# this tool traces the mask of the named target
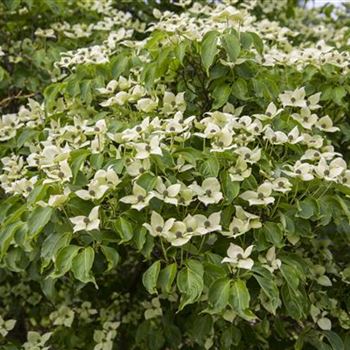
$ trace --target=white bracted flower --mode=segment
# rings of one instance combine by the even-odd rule
[[[341,130],[337,127],[335,127],[334,128],[332,119],[328,116],[324,116],[317,121],[315,125],[319,130],[326,132],[331,132],[331,133]]]
[[[318,118],[316,114],[312,114],[310,109],[305,107],[300,110],[300,113],[293,113],[291,114],[292,118],[301,124],[301,126],[305,128],[310,130],[317,122],[318,120]]]
[[[155,155],[159,155],[161,156],[163,154],[161,149],[159,145],[160,141],[160,140],[159,136],[154,135],[156,136],[152,136],[148,143],[134,143],[133,145],[136,151],[135,159],[144,159],[148,158],[151,154]]]
[[[89,231],[96,230],[99,228],[100,220],[98,215],[99,207],[98,205],[91,210],[89,216],[77,216],[69,219],[74,225],[73,232],[76,232],[84,230]]]
[[[138,160],[135,159],[132,159],[130,164],[126,166],[126,170],[128,174],[132,177],[138,177],[150,169],[151,165],[150,159],[148,158],[144,159]]]
[[[227,251],[227,257],[225,257],[222,261],[222,263],[228,263],[232,266],[236,268],[240,268],[244,269],[251,270],[254,264],[254,261],[250,258],[249,257],[251,254],[254,247],[255,246],[251,245],[244,250],[244,249],[239,246],[232,243],[230,243],[230,245]]]
[[[271,144],[275,144],[275,145],[287,143],[288,141],[288,136],[284,133],[280,131],[274,131],[269,127],[267,127],[264,132],[264,139],[268,140]]]
[[[95,173],[94,177],[94,181],[98,182],[99,184],[108,186],[108,187],[113,189],[121,183],[121,181],[118,176],[116,172],[111,168],[113,167],[108,167],[107,170],[101,169],[100,169]]]
[[[100,200],[109,188],[107,185],[104,185],[95,180],[94,180],[90,182],[90,183],[87,190],[79,190],[74,193],[80,198],[84,200]]]
[[[188,187],[193,190],[197,196],[199,201],[206,205],[218,203],[223,197],[221,190],[219,181],[215,178],[213,177],[209,177],[211,178],[208,178],[203,181],[201,186],[199,186],[196,182]]]
[[[54,167],[56,168],[52,170],[48,169],[45,169],[45,170],[47,177],[48,178],[43,181],[44,184],[48,183],[57,182],[65,182],[69,181],[72,177],[72,172],[67,160],[62,160],[64,161],[59,162],[58,166]]]
[[[285,193],[290,191],[292,189],[292,185],[287,178],[283,177],[281,177],[274,179],[272,182],[273,190],[277,192]]]
[[[147,193],[147,191],[136,183],[134,183],[133,188],[133,194],[131,195],[126,196],[120,199],[121,202],[129,204],[132,204],[131,207],[139,211],[149,205],[149,201],[154,197],[154,194],[150,192],[151,193]]]
[[[203,215],[199,214],[193,216],[196,221],[198,226],[197,227],[196,232],[200,235],[202,235],[217,231],[221,231],[221,227],[220,223],[221,219],[221,212],[217,212],[213,213],[207,217]]]
[[[305,138],[301,135],[300,134],[299,130],[297,126],[295,126],[287,135],[289,145],[290,144],[296,144],[303,141],[304,139]]]
[[[228,128],[223,128],[223,129],[216,133],[216,135],[212,139],[210,152],[223,152],[226,150],[232,149],[235,145],[236,144],[232,144],[233,138],[233,132],[227,129]]]
[[[178,201],[177,196],[179,193],[181,188],[181,184],[174,184],[167,186],[162,181],[161,177],[158,177],[156,183],[155,190],[151,192],[153,193],[155,197],[161,200],[165,203],[174,204],[172,205],[177,205]]]
[[[153,111],[157,108],[158,104],[158,100],[155,100],[151,98],[142,98],[138,100],[136,105],[138,110],[147,113],[149,113]]]
[[[256,191],[252,191],[250,190],[246,191],[240,195],[240,199],[241,198],[247,201],[248,201],[250,206],[255,205],[267,205],[272,204],[275,200],[275,198],[271,196],[272,190],[273,188],[271,183],[269,182],[265,182],[258,187]]]
[[[323,158],[321,158],[318,164],[314,167],[315,173],[316,173],[318,177],[323,178],[328,181],[337,181],[339,176],[345,171],[347,167],[346,163],[343,159],[339,157],[332,160],[328,165],[326,160]]]
[[[193,233],[190,229],[189,231],[187,226],[184,222],[176,221],[172,226],[168,233],[164,235],[164,236],[169,243],[174,246],[181,246],[185,244],[192,238],[193,234]]]
[[[261,157],[261,149],[258,148],[258,147],[252,150],[247,147],[241,147],[233,151],[235,153],[242,157],[243,160],[248,163],[253,164],[259,161]]]
[[[289,106],[294,107],[306,107],[307,105],[305,98],[305,91],[304,87],[291,91],[286,91],[282,94],[279,95],[279,98],[282,103],[283,107]]]
[[[286,165],[285,167],[291,170],[283,170],[284,173],[289,176],[299,178],[304,181],[310,181],[314,179],[313,171],[314,167],[312,164],[306,163],[302,163],[302,162],[298,160],[293,166],[291,165]]]
[[[270,120],[274,118],[278,115],[284,110],[282,109],[277,109],[276,105],[272,102],[268,105],[268,106],[264,114],[253,114],[254,117],[259,119],[263,121],[268,120]]]
[[[262,264],[262,266],[269,270],[272,273],[276,270],[280,268],[282,263],[281,264],[281,260],[276,258],[275,246],[274,248],[274,246],[268,249],[265,257],[259,255],[258,259]]]
[[[251,175],[251,168],[249,168],[247,164],[243,159],[242,157],[238,157],[238,158],[234,167],[229,168],[229,175],[231,179],[231,181],[243,181],[243,180]]]
[[[97,88],[96,90],[101,94],[109,94],[113,93],[116,89],[118,85],[118,82],[116,80],[112,80],[107,84],[106,88]]]
[[[175,219],[171,218],[165,221],[164,220],[161,215],[154,211],[152,211],[151,218],[151,224],[145,223],[142,225],[148,230],[151,235],[155,237],[157,236],[161,236],[166,237],[168,234],[175,221]]]

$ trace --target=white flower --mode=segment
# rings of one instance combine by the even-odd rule
[[[106,192],[109,188],[107,185],[104,185],[95,180],[91,181],[88,187],[88,190],[79,190],[75,192],[76,195],[84,200],[96,200],[101,199]]]
[[[198,226],[195,232],[199,234],[199,235],[203,235],[211,232],[220,231],[222,227],[221,227],[220,223],[221,217],[221,212],[217,212],[213,213],[207,217],[203,215],[199,214],[193,216],[196,221]]]
[[[337,127],[334,127],[331,118],[328,116],[324,116],[317,121],[315,125],[317,128],[325,132],[335,132],[341,130]]]
[[[284,166],[288,169],[290,169],[290,171],[283,170],[285,174],[286,174],[292,177],[296,177],[301,179],[304,181],[310,181],[314,179],[314,177],[312,173],[313,171],[314,166],[308,163],[303,163],[298,160],[294,165],[295,166],[288,165]]]
[[[235,206],[235,215],[238,219],[246,221],[248,221],[250,228],[252,228],[256,229],[262,227],[262,223],[260,222],[260,218],[258,215],[252,214],[246,211],[240,206]]]
[[[197,195],[198,196],[198,200],[205,204],[205,205],[217,203],[223,198],[223,196],[220,190],[220,185],[219,181],[215,178],[213,177],[209,177],[211,178],[208,178],[203,181],[201,186],[199,186],[196,182],[188,187],[193,190]]]
[[[293,119],[297,121],[306,129],[311,129],[316,123],[318,119],[317,115],[316,114],[312,114],[309,108],[303,108],[300,110],[300,114],[298,113],[292,113],[291,115]]]
[[[265,182],[258,187],[256,192],[248,190],[241,194],[240,197],[241,198],[249,202],[249,205],[267,205],[272,203],[276,200],[275,199],[274,197],[270,196],[272,192],[272,184],[268,182]]]
[[[321,158],[317,166],[313,167],[318,177],[326,179],[328,181],[336,181],[339,176],[345,171],[347,167],[346,163],[343,159],[339,157],[331,161],[329,165],[328,165],[326,160],[323,158]]]
[[[233,132],[225,128],[216,133],[212,140],[211,147],[212,147],[210,151],[213,152],[222,152],[226,150],[228,150],[236,146],[232,144],[233,138]]]
[[[290,144],[295,144],[300,142],[304,140],[304,137],[301,135],[300,134],[299,130],[297,126],[295,126],[287,135],[289,145]]]
[[[250,258],[248,257],[250,256],[254,246],[252,245],[248,247],[248,248],[244,250],[239,246],[232,243],[230,243],[230,245],[227,251],[228,256],[223,259],[221,263],[228,263],[232,265],[234,267],[251,270],[254,264],[254,261]]]
[[[179,111],[184,112],[186,108],[186,104],[184,98],[184,92],[181,92],[176,95],[171,92],[164,92],[163,103],[163,109],[162,109],[164,113],[169,114],[176,110],[177,111]]]
[[[272,273],[276,270],[280,268],[282,263],[280,259],[276,259],[276,255],[275,248],[274,246],[268,249],[265,257],[259,256],[259,260],[262,264],[262,266],[269,270]]]
[[[276,105],[272,102],[268,105],[268,106],[265,113],[263,114],[253,114],[253,116],[261,120],[270,120],[274,118],[284,110],[282,109],[277,109]]]
[[[84,216],[79,216],[71,218],[70,217],[70,221],[74,224],[73,232],[75,232],[85,230],[87,231],[96,230],[99,228],[100,221],[98,217],[98,214],[99,206],[95,206],[91,211],[88,217]]]
[[[287,178],[281,177],[274,179],[272,183],[273,189],[274,191],[279,192],[285,193],[290,191],[292,187],[292,185]]]
[[[154,197],[154,193],[147,193],[147,191],[136,183],[134,183],[133,188],[133,194],[131,195],[126,196],[120,199],[121,202],[129,204],[132,204],[131,207],[139,211],[148,206],[150,199]]]
[[[133,177],[137,177],[141,175],[150,169],[151,165],[149,158],[145,158],[147,159],[137,160],[131,160],[133,161],[129,164],[131,165],[126,166],[126,170],[129,175]]]
[[[320,99],[321,93],[321,92],[317,93],[316,93],[308,97],[307,102],[307,106],[310,110],[314,110],[319,108],[322,107],[318,104]]]
[[[144,159],[148,158],[151,154],[157,155],[161,155],[163,154],[161,149],[159,145],[160,141],[160,140],[159,136],[154,136],[150,139],[149,143],[134,143],[133,145],[137,152],[135,156],[136,159]]]
[[[101,94],[109,94],[114,92],[118,85],[118,82],[116,80],[112,80],[107,84],[106,88],[97,88],[96,90]]]
[[[265,134],[264,139],[267,139],[270,143],[278,145],[279,144],[283,144],[287,142],[288,142],[288,138],[286,134],[280,131],[274,131],[269,127],[268,127],[265,129],[264,136]]]
[[[168,233],[164,235],[166,239],[171,245],[176,246],[181,246],[187,243],[191,238],[194,232],[188,231],[188,228],[184,222],[176,221],[172,226],[172,227],[168,232]]]
[[[62,160],[64,161],[59,162],[58,166],[54,167],[56,168],[52,170],[45,169],[46,174],[48,178],[43,181],[44,184],[49,183],[60,181],[61,182],[65,182],[69,181],[72,177],[72,172],[67,160]]]
[[[137,101],[137,109],[144,112],[149,113],[153,111],[157,108],[158,105],[158,101],[150,98],[143,98]]]
[[[64,194],[50,195],[48,202],[48,206],[54,207],[55,208],[60,207],[64,204],[65,204],[69,197],[70,193],[70,191],[68,187],[64,189]]]
[[[282,94],[279,95],[279,99],[281,100],[283,107],[289,106],[296,107],[306,107],[307,105],[305,99],[305,91],[304,87],[291,91],[286,91]]]
[[[259,161],[261,157],[261,148],[260,150],[257,146],[256,148],[252,150],[247,147],[241,147],[237,149],[233,152],[241,156],[244,161],[248,163],[253,164]]]
[[[98,182],[101,185],[105,185],[109,187],[110,188],[115,188],[121,181],[116,173],[112,168],[113,167],[108,167],[107,170],[101,169],[100,169],[95,173],[94,177],[94,181]]]
[[[155,191],[152,191],[155,197],[161,200],[166,203],[171,203],[169,204],[177,205],[178,201],[178,199],[176,198],[180,191],[181,185],[182,184],[175,184],[167,186],[165,185],[164,184],[161,178],[162,177],[158,177],[156,182]]]
[[[175,221],[176,220],[172,218],[165,221],[164,220],[161,215],[154,211],[152,211],[151,218],[151,224],[145,223],[143,225],[149,232],[152,236],[161,236],[166,237],[168,234]]]
[[[239,156],[234,167],[229,168],[229,174],[232,181],[243,181],[243,180],[251,175],[251,168],[249,168],[246,162],[240,157]]]

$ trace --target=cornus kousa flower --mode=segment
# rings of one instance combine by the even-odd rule
[[[329,116],[325,116],[321,118],[316,122],[315,127],[316,127],[320,130],[326,132],[333,132],[331,133],[341,130],[337,127],[334,127],[331,119]]]
[[[100,221],[98,217],[99,206],[95,206],[91,211],[88,217],[84,216],[79,216],[71,218],[70,217],[70,221],[74,224],[73,232],[76,232],[84,230],[88,231],[97,230],[99,227]]]
[[[260,217],[257,215],[250,213],[246,211],[240,206],[235,206],[235,216],[239,219],[244,221],[248,221],[250,228],[256,229],[262,227],[262,223],[260,221]]]
[[[282,263],[281,264],[281,260],[276,258],[275,246],[274,248],[274,246],[268,249],[265,257],[259,255],[258,259],[262,264],[262,266],[269,270],[272,273],[276,270],[280,268]]]
[[[65,182],[69,181],[72,177],[72,172],[67,160],[62,160],[58,165],[53,168],[55,169],[49,168],[51,169],[45,169],[45,172],[48,178],[44,180],[44,184],[48,183],[57,182]]]
[[[287,142],[288,142],[288,138],[286,134],[280,131],[274,131],[269,127],[268,127],[265,129],[264,136],[265,134],[264,139],[268,140],[270,143],[275,144],[283,144]]]
[[[302,163],[302,162],[298,160],[293,166],[291,165],[285,165],[285,168],[290,169],[289,171],[287,170],[283,170],[283,172],[287,175],[292,177],[296,177],[301,179],[304,181],[310,181],[314,179],[313,171],[314,167],[314,166],[308,163]]]
[[[253,114],[254,117],[259,119],[263,121],[268,120],[270,120],[274,118],[278,115],[284,110],[282,109],[277,109],[276,105],[272,102],[268,105],[268,106],[264,114]]]
[[[258,147],[252,150],[247,147],[241,147],[233,151],[235,153],[242,157],[243,160],[247,163],[253,164],[259,161],[261,157],[261,149],[258,148]]]
[[[137,160],[132,160],[131,164],[127,165],[126,168],[127,173],[131,176],[135,178],[141,175],[150,169],[151,165],[149,158],[145,158],[147,159]]]
[[[94,177],[94,181],[98,182],[101,185],[106,185],[110,188],[115,188],[121,181],[115,171],[110,167],[106,168],[108,170],[100,169],[95,173]]]
[[[305,98],[305,90],[303,87],[292,91],[285,91],[284,93],[279,95],[279,98],[283,106],[284,107],[288,106],[295,107],[306,107],[307,105]]]
[[[178,204],[182,206],[189,206],[194,199],[193,198],[195,195],[196,194],[194,190],[189,187],[188,187],[183,184],[181,184],[181,187],[178,198]]]
[[[98,181],[91,181],[89,185],[87,190],[79,190],[75,192],[76,195],[84,200],[96,200],[101,199],[106,192],[109,188],[107,185],[100,184]]]
[[[137,143],[133,144],[134,147],[136,151],[135,159],[144,159],[148,158],[151,154],[157,155],[161,155],[163,154],[161,149],[159,145],[160,141],[160,137],[158,136],[152,136],[148,143]]]
[[[189,226],[187,228],[186,222],[176,221],[172,226],[168,233],[164,235],[164,236],[169,243],[174,246],[181,246],[185,244],[192,238],[193,234],[193,230],[191,226],[192,222],[188,222]]]
[[[143,225],[149,232],[152,236],[160,236],[167,237],[168,234],[175,221],[175,219],[171,218],[165,221],[164,220],[161,215],[154,211],[152,211],[151,218],[151,224],[145,223]]]
[[[309,108],[302,108],[300,111],[300,113],[293,113],[291,114],[292,118],[298,122],[306,129],[311,129],[316,123],[318,119],[317,115],[316,114],[312,114]]]
[[[120,199],[121,202],[128,204],[132,204],[131,207],[139,211],[149,205],[149,201],[154,197],[154,193],[147,193],[147,191],[136,183],[134,183],[133,188],[133,194],[131,195],[126,196]]]
[[[290,191],[292,189],[292,185],[287,178],[281,177],[274,179],[272,182],[273,191],[285,193]]]
[[[324,158],[321,158],[318,164],[314,168],[314,170],[318,177],[323,178],[328,181],[337,181],[338,177],[346,170],[347,166],[345,161],[341,158],[336,158],[329,163],[329,166],[327,162]]]
[[[221,212],[216,212],[214,213],[213,213],[207,217],[203,215],[199,214],[195,215],[194,218],[198,226],[195,232],[199,234],[200,235],[202,235],[217,231],[220,231],[222,227],[221,227],[220,223],[221,217]]]
[[[138,110],[147,113],[149,113],[155,110],[158,106],[158,100],[155,100],[151,98],[143,98],[139,100],[138,100],[136,105]]]
[[[271,183],[270,182],[266,182],[262,184],[257,188],[257,191],[246,191],[240,195],[240,199],[241,198],[249,202],[249,205],[267,205],[273,203],[275,200],[275,198],[271,196],[272,191],[273,187]]]
[[[222,263],[229,263],[232,267],[236,268],[240,268],[244,269],[251,270],[254,264],[254,261],[250,258],[249,257],[251,254],[254,247],[255,246],[251,245],[244,250],[244,249],[239,246],[232,243],[230,243],[230,245],[227,251],[227,257],[225,257],[222,261]]]
[[[176,95],[174,93],[170,92],[166,92],[164,93],[163,102],[163,106],[162,111],[167,114],[174,113],[172,112],[177,111],[184,112],[186,109],[186,103],[184,97],[185,92],[181,92]]]
[[[203,181],[201,186],[199,186],[196,182],[188,187],[193,190],[197,196],[199,201],[200,201],[207,206],[207,205],[217,203],[223,198],[223,194],[220,190],[220,184],[219,182],[215,177],[208,178]]]
[[[217,133],[216,134],[212,140],[210,153],[211,152],[222,152],[226,150],[228,150],[236,146],[232,143],[233,139],[232,132],[226,129],[222,129]]]
[[[290,144],[296,144],[303,141],[304,139],[305,138],[301,135],[300,134],[298,127],[296,126],[289,132],[287,136],[289,145]]]
[[[318,104],[320,100],[321,92],[314,94],[308,97],[307,102],[306,100],[307,107],[311,110],[319,109],[322,106]]]
[[[107,84],[106,88],[97,88],[97,91],[101,94],[109,94],[113,93],[116,89],[118,85],[118,82],[116,80],[112,80]]]
[[[238,182],[242,181],[246,178],[248,178],[251,174],[251,168],[249,168],[247,164],[243,159],[242,157],[238,157],[238,158],[234,167],[229,168],[229,175],[232,181],[238,181]]]
[[[177,205],[178,201],[178,199],[176,198],[179,193],[181,188],[181,184],[175,184],[167,186],[162,181],[161,177],[158,177],[156,182],[155,191],[152,191],[155,197],[161,200],[166,203]]]

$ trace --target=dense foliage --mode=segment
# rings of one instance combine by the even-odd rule
[[[0,349],[68,349],[101,350],[124,349],[293,349],[350,350],[350,171],[349,164],[350,8],[327,5],[317,9],[300,8],[291,0],[164,1],[60,0],[4,0],[0,5],[0,100]]]

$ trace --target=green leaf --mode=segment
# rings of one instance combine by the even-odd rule
[[[258,35],[254,32],[248,32],[250,35],[253,41],[253,43],[256,49],[261,56],[262,54],[264,49],[264,45],[262,40],[259,35]]]
[[[161,265],[159,260],[155,262],[146,270],[147,271],[143,274],[142,281],[142,282],[147,291],[151,294],[153,294],[157,293],[157,291],[156,287],[159,274]]]
[[[77,175],[83,164],[90,153],[91,152],[85,149],[79,149],[81,150],[76,150],[71,152],[70,154],[72,162],[71,163],[71,167],[73,178],[73,182],[75,182]]]
[[[185,267],[178,273],[177,278],[177,285],[181,295],[180,303],[178,311],[181,311],[185,306],[193,303],[197,301],[200,297],[202,293],[204,285],[203,280],[203,268],[202,264],[198,261],[194,260],[188,260]]]
[[[213,63],[218,51],[217,47],[217,43],[219,34],[217,31],[210,31],[205,34],[201,43],[200,50],[201,48],[201,57],[202,63],[208,75],[209,75],[209,70]]]
[[[217,177],[219,173],[220,168],[220,164],[218,160],[214,157],[216,156],[212,156],[211,158],[200,164],[199,169],[200,173],[205,177]]]
[[[231,288],[231,297],[230,302],[235,311],[239,313],[240,314],[249,308],[250,299],[250,295],[245,281],[240,279],[233,282]]]
[[[55,271],[49,276],[52,278],[58,278],[62,276],[70,270],[72,266],[72,262],[75,257],[78,253],[81,248],[82,247],[74,245],[70,245],[66,247],[65,247],[59,251],[55,261]]]
[[[221,173],[220,177],[225,200],[228,203],[232,203],[233,200],[238,196],[240,189],[240,183],[238,182],[233,182],[230,177],[228,172],[226,171],[225,171]]]
[[[266,295],[269,300],[269,304],[264,305],[271,313],[275,314],[277,309],[280,305],[279,291],[275,282],[272,274],[264,268],[255,266],[253,268],[254,275],[253,275],[259,284],[262,290],[262,292]]]
[[[106,271],[111,271],[114,267],[118,265],[120,258],[120,256],[117,250],[114,248],[103,245],[100,246],[102,253],[103,253],[107,260],[108,266]]]
[[[149,173],[144,173],[138,178],[137,183],[139,186],[143,187],[146,191],[150,191],[155,187],[157,179],[157,177]]]
[[[339,336],[339,335],[332,331],[325,330],[327,331],[323,331],[323,333],[331,345],[333,350],[346,350],[344,346],[344,344],[342,340]]]
[[[31,239],[35,238],[43,229],[50,220],[54,210],[52,207],[36,207],[29,217],[27,222],[28,226],[28,234]]]
[[[332,91],[332,95],[335,103],[338,105],[342,105],[343,103],[342,99],[346,96],[347,93],[344,87],[342,86],[336,86],[338,87],[334,87]]]
[[[276,247],[281,247],[281,243],[283,239],[283,232],[281,224],[276,223],[267,221],[269,222],[265,222],[262,229],[264,233],[265,237],[267,241],[273,243]]]
[[[7,251],[12,242],[14,238],[14,236],[17,230],[22,227],[24,223],[20,221],[16,222],[4,227],[0,232],[0,257],[2,258]]]
[[[240,43],[239,39],[234,34],[228,33],[223,35],[222,39],[223,39],[222,43],[225,49],[225,50],[229,57],[232,62],[235,62],[239,56],[241,50]]]
[[[216,281],[210,286],[208,296],[208,300],[211,305],[215,311],[219,312],[223,310],[226,306],[228,303],[230,295],[230,280],[226,278],[221,278]]]
[[[84,283],[93,282],[97,288],[96,283],[91,271],[93,265],[95,254],[94,249],[91,247],[87,247],[80,250],[80,251],[74,258],[72,262],[72,271],[76,279],[77,279]]]
[[[224,84],[217,85],[214,89],[212,93],[212,97],[214,98],[214,102],[212,108],[214,109],[218,109],[224,105],[228,101],[231,91],[231,86],[228,84],[222,83]]]
[[[300,320],[305,318],[307,316],[308,304],[307,298],[301,291],[297,289],[293,289],[288,285],[284,285],[281,290],[282,299],[288,315],[296,320]]]
[[[56,255],[58,251],[64,247],[66,247],[70,242],[72,237],[72,233],[70,232],[61,233],[59,232],[55,232],[47,236],[42,245],[41,249],[41,253],[40,255],[43,260],[42,264],[42,268],[44,268],[48,266],[50,262]]]
[[[299,284],[298,272],[296,270],[293,266],[285,264],[282,264],[280,268],[281,273],[283,277],[291,288],[295,290],[296,289],[298,288]]]
[[[164,293],[169,293],[171,292],[171,288],[176,276],[177,271],[177,267],[176,262],[172,264],[168,265],[163,269],[160,271],[158,280],[158,284]]]
[[[121,243],[130,241],[133,237],[133,228],[131,223],[126,219],[122,217],[118,217],[114,224],[114,227],[117,232],[121,238]]]
[[[231,93],[236,97],[239,99],[243,100],[247,100],[248,90],[247,83],[244,79],[240,78],[238,78],[233,84],[232,86]]]
[[[300,217],[304,219],[309,219],[315,215],[317,215],[318,209],[317,202],[312,198],[308,198],[300,202],[299,201],[297,202],[298,212],[295,216]]]

